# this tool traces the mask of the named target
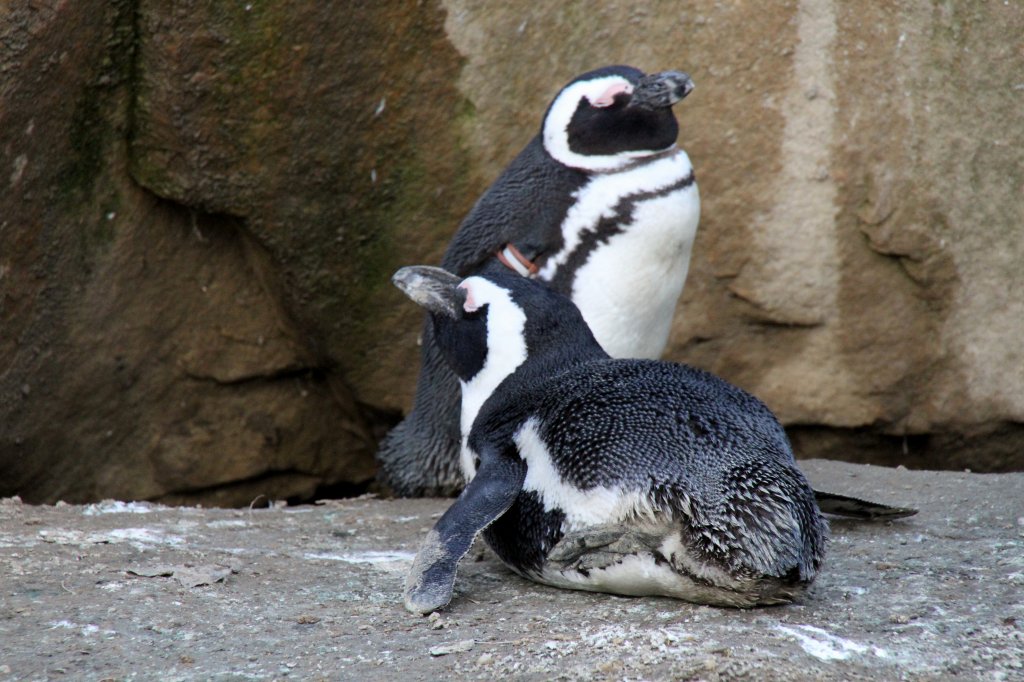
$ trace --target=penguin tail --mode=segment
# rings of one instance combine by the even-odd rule
[[[815,490],[814,492],[816,500],[821,511],[828,514],[867,521],[886,521],[914,516],[918,513],[917,509],[905,507],[896,507],[843,495]]]

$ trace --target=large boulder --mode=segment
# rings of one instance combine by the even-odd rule
[[[388,343],[386,320],[395,314],[379,292],[391,293],[387,275],[399,264],[440,249],[450,225],[472,200],[450,201],[466,171],[443,122],[464,103],[453,86],[459,60],[444,39],[438,7],[379,6],[374,10],[328,11],[302,3],[210,9],[205,3],[92,3],[8,7],[3,18],[5,51],[0,133],[10,184],[2,215],[0,281],[4,285],[0,355],[0,490],[37,502],[110,497],[244,505],[258,498],[302,498],[363,487],[373,478],[375,440],[390,421],[386,407],[399,404],[400,367],[411,365],[417,351],[410,344]],[[413,324],[389,325],[414,338]]]
[[[0,492],[39,502],[114,497],[229,504],[360,490],[372,479],[374,442],[412,398],[420,316],[387,282],[398,265],[437,261],[449,235],[486,185],[536,131],[547,100],[574,74],[616,62],[690,71],[698,90],[679,107],[682,143],[697,168],[705,208],[691,269],[667,356],[711,369],[761,396],[780,414],[801,454],[920,466],[1002,470],[1024,467],[1024,201],[1024,78],[1024,8],[1018,3],[860,3],[804,0],[772,8],[709,2],[633,7],[619,3],[499,5],[456,0],[365,4],[85,2],[7,4],[0,11],[0,156],[6,190],[0,206]]]

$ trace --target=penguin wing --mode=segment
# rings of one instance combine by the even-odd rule
[[[507,511],[521,490],[527,467],[519,458],[504,456],[494,449],[480,448],[481,463],[476,475],[455,502],[442,516],[428,534],[416,556],[406,582],[404,598],[405,607],[411,612],[427,614],[443,607],[451,601],[458,563],[469,549],[476,535]]]
[[[586,180],[586,174],[558,163],[544,151],[541,140],[538,135],[528,144],[478,200],[460,226],[449,245],[442,262],[443,268],[461,276],[473,274],[491,257],[509,242],[513,243],[532,260],[557,250],[562,241],[561,225],[575,198],[575,192]]]
[[[814,492],[818,505],[822,512],[834,515],[869,521],[885,521],[913,516],[918,513],[918,509],[891,506],[843,495],[815,490]]]

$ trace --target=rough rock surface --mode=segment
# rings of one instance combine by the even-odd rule
[[[691,680],[1018,679],[1024,669],[1024,474],[989,475],[899,470],[814,460],[803,463],[815,487],[920,507],[919,516],[889,524],[835,522],[825,570],[802,604],[745,611],[702,607],[660,598],[625,598],[542,587],[512,575],[484,548],[473,549],[460,569],[454,601],[446,610],[428,618],[407,614],[399,599],[405,575],[418,544],[449,501],[356,499],[311,506],[248,510],[215,510],[106,502],[85,506],[33,507],[8,500],[0,504],[0,636],[4,644],[0,680],[67,679],[259,680],[370,679],[394,680],[477,679],[572,680],[683,679]]]
[[[602,2],[574,8],[556,5],[494,7],[474,0],[446,0],[448,34],[466,60],[459,86],[477,108],[466,135],[478,165],[495,175],[534,124],[531,116],[564,74],[607,60],[690,70],[698,87],[680,108],[680,142],[691,154],[702,189],[702,222],[668,357],[692,362],[727,377],[765,400],[792,429],[800,454],[924,466],[998,470],[1024,467],[1024,344],[1018,321],[1024,319],[1024,271],[1016,265],[1024,255],[1024,132],[1019,113],[1024,103],[1024,51],[1015,37],[1024,31],[1024,5],[1017,3],[841,3],[825,0],[776,3],[771,14],[744,3],[630,4]],[[524,101],[511,119],[506,103]]]
[[[747,3],[586,3],[384,2],[355,6],[318,3],[76,2],[15,0],[0,7],[0,475],[0,492],[45,502],[123,497],[246,505],[256,494],[307,499],[322,485],[363,485],[372,478],[374,441],[412,397],[420,316],[386,281],[398,265],[434,261],[474,199],[534,133],[551,94],[580,71],[613,62],[690,71],[698,88],[680,107],[681,138],[697,168],[705,210],[668,356],[718,372],[763,398],[790,428],[798,453],[930,468],[1017,469],[1024,467],[1024,247],[1023,4],[1016,2],[962,3],[789,1],[764,9]]]
[[[344,13],[303,3],[234,5],[211,9],[200,3],[8,3],[0,12],[3,45],[0,138],[8,186],[0,213],[0,494],[21,494],[27,501],[86,501],[109,497],[243,506],[259,496],[310,499],[318,489],[365,485],[373,478],[375,442],[398,401],[352,389],[351,381],[385,388],[409,379],[415,347],[392,344],[404,357],[386,352],[387,335],[397,330],[414,338],[415,315],[403,325],[385,323],[392,309],[377,300],[395,263],[434,257],[464,204],[450,209],[442,191],[460,182],[456,146],[442,128],[460,102],[452,77],[458,60],[444,41],[439,8],[392,3]],[[420,106],[410,92],[432,91],[431,106]],[[373,368],[373,383],[358,379]]]

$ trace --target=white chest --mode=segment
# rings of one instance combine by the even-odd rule
[[[562,224],[563,248],[546,261],[537,277],[551,282],[563,267],[577,267],[572,280],[571,296],[604,349],[614,357],[659,358],[667,341],[675,306],[683,288],[700,214],[699,196],[687,155],[682,151],[629,170],[597,176],[577,192],[577,200]]]

